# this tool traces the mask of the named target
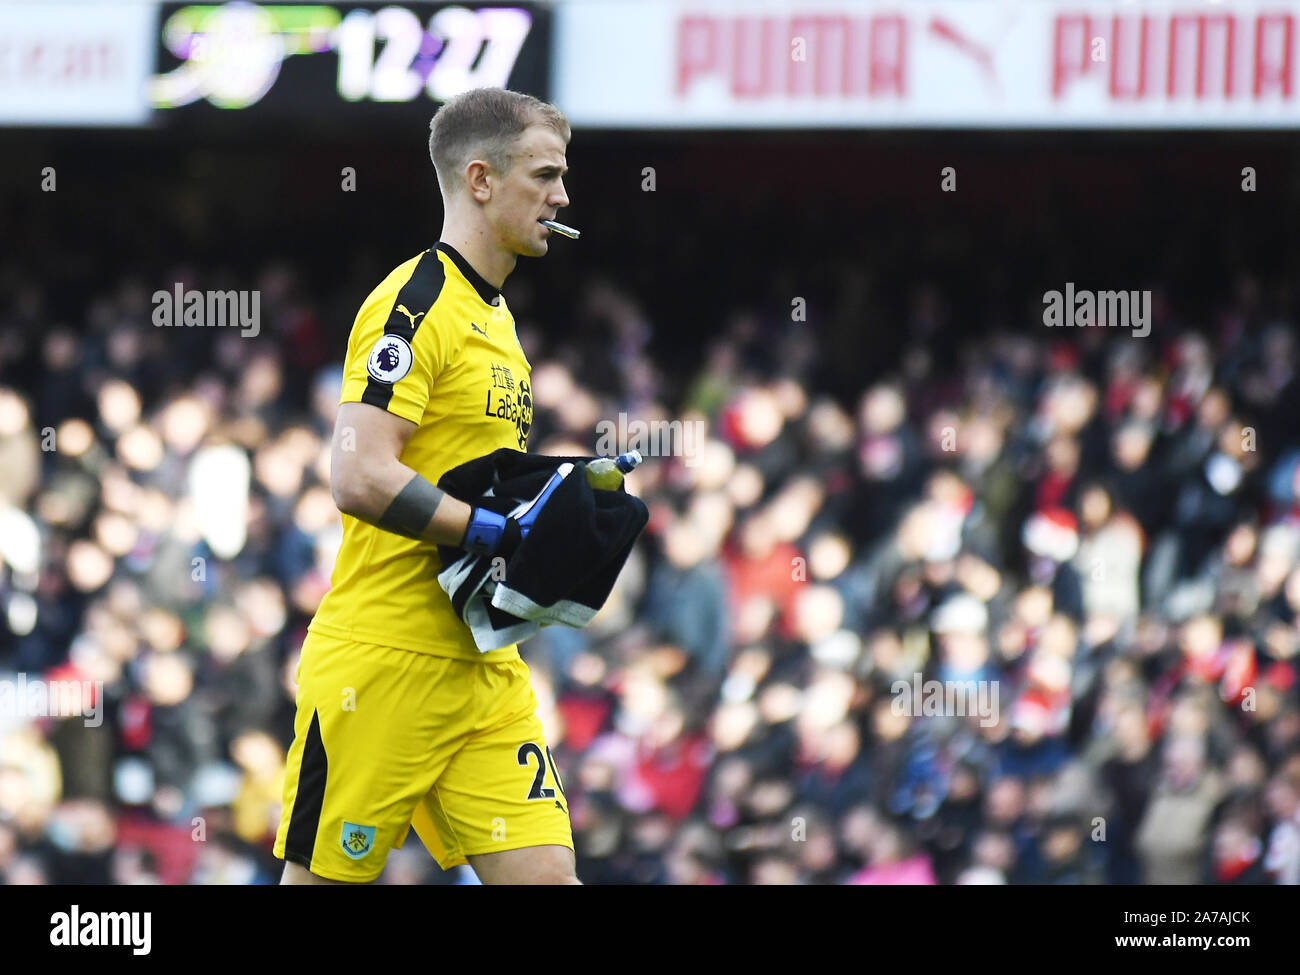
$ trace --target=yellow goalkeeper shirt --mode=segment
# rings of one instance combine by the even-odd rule
[[[365,300],[350,332],[340,402],[363,402],[408,419],[417,425],[399,460],[434,484],[450,468],[504,447],[525,451],[533,413],[529,363],[518,341],[514,321],[503,297],[448,244],[442,243],[396,267]],[[344,514],[342,540],[331,577],[331,586],[308,629],[330,636],[435,655],[495,662],[518,658],[517,644],[481,654],[436,578],[442,567],[435,545],[394,534]]]

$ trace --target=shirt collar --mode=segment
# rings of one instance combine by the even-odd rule
[[[496,307],[499,303],[500,292],[482,277],[457,250],[445,242],[440,242],[436,244],[436,249],[445,253],[486,304]]]

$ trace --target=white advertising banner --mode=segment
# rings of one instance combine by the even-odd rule
[[[0,125],[137,125],[147,122],[150,109],[145,96],[145,83],[153,68],[155,5],[142,3],[75,2],[23,0],[0,4]]]
[[[1113,2],[1032,0],[789,0],[780,3],[769,0],[570,0],[557,6],[554,100],[576,125],[623,127],[1294,127],[1300,125],[1296,72],[1300,2],[1239,0],[1117,0]]]

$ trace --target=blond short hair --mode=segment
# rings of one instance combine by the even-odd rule
[[[470,160],[482,159],[500,174],[507,174],[514,163],[513,152],[517,140],[529,125],[540,124],[549,126],[567,143],[571,136],[570,124],[556,107],[533,96],[502,88],[475,88],[448,99],[436,113],[430,123],[429,151],[443,195],[457,187],[459,177]]]

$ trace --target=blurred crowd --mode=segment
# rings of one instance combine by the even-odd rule
[[[530,309],[519,315],[519,337],[533,364],[532,453],[594,452],[600,424],[639,420],[671,431],[627,482],[652,516],[607,605],[585,630],[552,627],[522,646],[571,809],[580,878],[589,883],[1300,884],[1300,691],[1296,680],[1300,593],[1300,397],[1295,326],[1261,313],[1258,286],[1244,279],[1236,304],[1191,326],[1157,303],[1149,338],[1120,329],[1047,329],[1033,319],[963,338],[955,354],[936,357],[924,294],[894,330],[903,354],[849,402],[818,391],[817,369],[836,353],[818,341],[815,324],[738,310],[720,324],[693,376],[671,383],[649,348],[656,326],[629,291],[595,279],[574,311],[603,342],[577,341]],[[260,277],[262,332],[152,328],[149,288],[126,279],[85,305],[85,321],[64,324],[40,286],[0,277],[0,877],[7,883],[276,883],[281,865],[270,856],[293,717],[294,673],[306,626],[328,585],[341,527],[327,484],[342,349],[288,266],[273,264]],[[90,681],[82,715],[33,715],[16,688],[33,681]],[[413,839],[389,857],[383,883],[473,883],[467,868],[442,873]],[[992,689],[992,711],[918,707],[911,688],[927,682]],[[685,424],[703,424],[703,440],[680,436]]]

